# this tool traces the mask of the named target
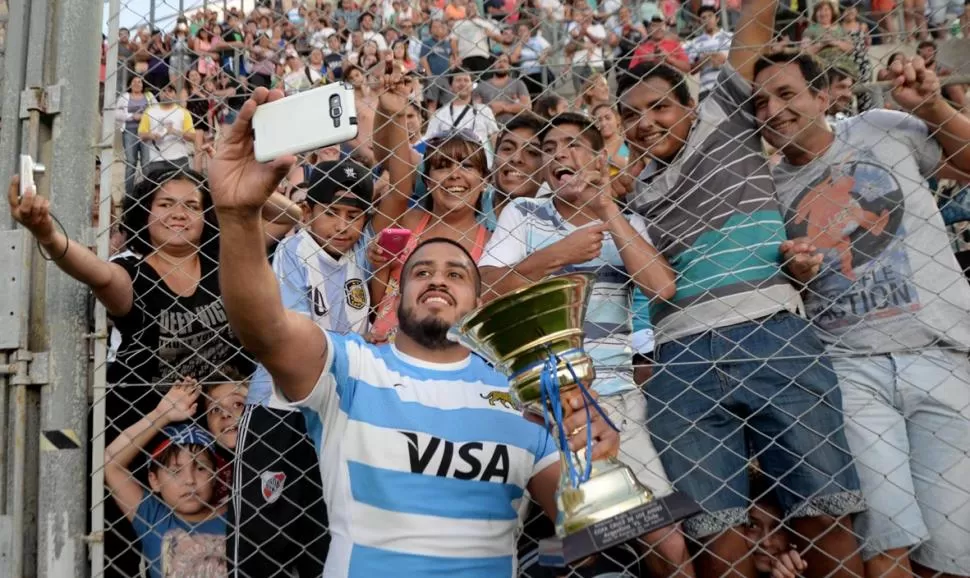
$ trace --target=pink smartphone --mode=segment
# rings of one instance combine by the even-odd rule
[[[404,229],[387,228],[381,231],[378,241],[378,245],[390,256],[395,256],[400,254],[406,247],[412,234],[410,230]]]

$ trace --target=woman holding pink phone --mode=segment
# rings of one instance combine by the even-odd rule
[[[375,122],[375,148],[387,151],[385,163],[391,183],[371,221],[376,237],[367,250],[374,272],[370,285],[372,302],[377,303],[376,314],[368,339],[375,343],[391,342],[398,326],[399,283],[402,265],[422,238],[447,238],[459,242],[478,261],[491,234],[479,222],[480,198],[487,187],[488,165],[484,145],[475,134],[461,131],[428,139],[424,161],[427,173],[419,176],[413,164],[408,162],[410,146],[404,120],[408,103],[406,85],[395,83],[380,96]],[[409,209],[408,205],[418,178],[424,178],[428,193],[419,205]]]

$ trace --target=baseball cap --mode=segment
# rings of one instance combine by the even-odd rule
[[[337,161],[325,161],[317,164],[311,169],[308,181],[307,196],[307,202],[324,205],[341,204],[357,207],[367,212],[371,207],[373,188],[371,171],[353,160],[345,159]]]
[[[191,446],[195,445],[204,447],[211,450],[215,441],[212,435],[206,430],[198,426],[190,424],[177,424],[162,428],[161,434],[166,438],[154,447],[151,453],[152,460],[157,459],[167,448],[173,445],[180,447]]]

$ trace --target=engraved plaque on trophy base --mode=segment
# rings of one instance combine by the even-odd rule
[[[651,502],[608,519],[589,526],[562,539],[557,537],[539,541],[539,564],[543,566],[562,567],[614,546],[639,537],[654,530],[668,526],[697,513],[701,510],[700,506],[684,493],[676,492],[662,498],[656,498]]]

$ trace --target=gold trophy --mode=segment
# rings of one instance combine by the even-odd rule
[[[563,431],[561,395],[578,388],[583,392],[588,421],[595,410],[610,420],[589,394],[595,375],[592,358],[583,350],[583,324],[595,277],[589,273],[574,273],[548,278],[507,294],[464,316],[451,330],[450,337],[483,357],[509,378],[510,394],[518,407],[541,416],[551,428],[560,452],[561,475],[557,499],[559,511],[556,527],[559,542],[540,546],[540,563],[547,565],[564,565],[679,520],[698,511],[697,504],[679,492],[657,500],[650,490],[639,483],[631,469],[614,457],[592,461],[585,459],[589,446],[573,453],[568,446],[568,432]]]

